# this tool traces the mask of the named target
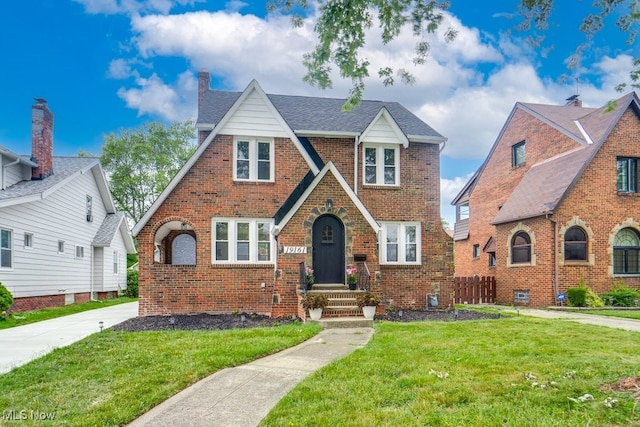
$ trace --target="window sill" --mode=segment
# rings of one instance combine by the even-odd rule
[[[389,268],[406,269],[421,268],[423,264],[417,263],[410,263],[412,264],[404,263],[380,263],[380,267],[383,268]]]
[[[234,184],[254,185],[265,184],[275,184],[275,180],[239,180],[235,179],[233,180]]]
[[[640,193],[636,192],[629,192],[621,191],[617,191],[617,195],[620,196],[636,197],[640,197]]]
[[[215,262],[211,264],[211,267],[216,268],[220,268],[225,269],[223,268],[232,269],[237,268],[272,269],[274,268],[275,264],[271,262],[252,263],[248,262],[237,263],[227,262],[225,263]]]
[[[382,190],[400,190],[402,186],[398,185],[391,185],[371,184],[363,184],[363,189]]]

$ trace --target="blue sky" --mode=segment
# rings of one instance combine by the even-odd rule
[[[99,155],[104,135],[155,120],[166,122],[196,117],[197,71],[205,67],[212,73],[214,89],[243,90],[254,77],[267,93],[345,97],[350,83],[336,78],[333,89],[323,92],[302,83],[301,55],[314,47],[312,12],[301,29],[291,30],[286,17],[275,16],[265,17],[265,2],[174,0],[22,0],[1,3],[0,10],[0,79],[4,84],[0,100],[0,145],[23,155],[30,151],[30,110],[34,97],[46,98],[55,116],[54,145],[55,155],[74,155],[81,149]],[[384,87],[375,79],[369,80],[365,98],[399,101],[449,139],[441,160],[442,216],[452,223],[454,212],[449,202],[481,164],[516,101],[559,104],[578,90],[586,106],[596,107],[619,95],[613,88],[625,79],[633,57],[639,56],[637,44],[632,47],[625,44],[626,39],[613,24],[615,14],[592,43],[579,71],[567,71],[566,59],[585,38],[577,29],[591,2],[575,0],[559,1],[541,49],[534,49],[524,41],[527,34],[512,30],[518,22],[516,0],[493,0],[488,2],[453,0],[445,22],[458,30],[458,38],[448,46],[437,33],[429,39],[432,49],[428,62],[421,66],[412,66],[412,50],[416,42],[407,31],[387,47],[380,44],[375,26],[371,30],[371,41],[364,54],[375,67],[389,64],[412,71],[417,79],[413,86]]]

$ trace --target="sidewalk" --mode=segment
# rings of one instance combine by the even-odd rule
[[[538,309],[522,307],[519,311],[520,315],[552,319],[558,319],[572,321],[585,324],[590,324],[631,331],[640,332],[640,320],[629,319],[592,315],[585,313],[569,312],[569,311],[554,309]],[[501,309],[505,312],[513,313],[517,313],[517,309],[510,306],[488,305],[490,307]]]
[[[100,331],[99,322],[103,321],[103,327],[107,328],[138,315],[138,302],[132,302],[88,311],[7,329],[0,330],[0,348],[8,350],[0,352],[0,374],[8,372],[13,368],[24,364],[34,359],[44,355],[56,348],[63,347],[80,340],[91,334]]]
[[[346,328],[344,329],[326,329],[307,341],[289,349],[238,367],[225,369],[202,380],[165,401],[129,424],[134,427],[149,426],[189,427],[194,426],[240,426],[244,427],[257,426],[279,400],[284,396],[300,381],[316,370],[366,345],[373,334],[373,328]]]

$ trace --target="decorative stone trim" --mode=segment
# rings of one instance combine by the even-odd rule
[[[350,218],[346,209],[342,207],[338,208],[334,207],[330,210],[325,207],[327,206],[313,207],[310,213],[306,220],[303,223],[306,233],[304,243],[308,248],[305,260],[306,265],[313,265],[313,225],[320,216],[327,215],[331,215],[339,219],[345,228],[345,258],[346,265],[353,263],[353,255],[352,251],[353,243],[353,237],[355,234],[355,226],[353,222]]]
[[[520,222],[513,228],[511,230],[507,240],[508,255],[507,260],[507,267],[523,267],[536,266],[536,262],[537,258],[535,253],[535,249],[536,243],[535,235],[530,227]],[[526,232],[529,236],[531,240],[531,259],[530,263],[512,263],[511,242],[514,235],[521,231]]]
[[[609,277],[616,277],[613,270],[613,266],[614,262],[613,257],[613,248],[616,236],[619,231],[625,228],[631,228],[639,232],[640,232],[640,224],[632,218],[627,218],[618,225],[613,228],[609,236],[608,241],[607,252],[610,261],[607,269]],[[624,277],[634,277],[631,275],[624,275]]]
[[[594,234],[591,228],[582,220],[577,216],[575,216],[564,225],[560,227],[558,236],[559,246],[558,262],[560,266],[569,265],[588,265],[592,266],[595,265],[595,256],[593,252],[593,246]],[[587,235],[587,261],[565,261],[564,254],[564,237],[568,229],[575,226],[579,227],[584,230]]]

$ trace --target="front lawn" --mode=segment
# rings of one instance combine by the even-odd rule
[[[453,322],[378,323],[372,340],[366,347],[310,376],[287,395],[262,422],[263,426],[552,426],[611,426],[638,425],[640,421],[639,389],[640,363],[640,337],[637,333],[569,322],[521,317],[511,317],[497,320]]]
[[[91,301],[84,303],[78,303],[62,306],[24,312],[18,312],[12,313],[8,319],[0,318],[0,329],[5,329],[59,317],[99,308],[103,308],[119,304],[137,301],[137,298],[120,297],[116,298],[96,301]]]
[[[297,323],[267,328],[253,328],[213,331],[116,332],[110,329],[58,350],[0,376],[0,408],[4,411],[1,426],[12,413],[19,420],[22,413],[28,419],[17,421],[20,426],[43,424],[41,420],[33,419],[32,414],[53,414],[54,420],[43,425],[88,426],[117,426],[126,424],[180,390],[221,369],[239,365],[298,344],[318,333],[319,327],[315,325]]]
[[[640,309],[605,309],[601,310],[595,309],[572,309],[571,312],[594,315],[625,318],[631,319],[640,320]]]

